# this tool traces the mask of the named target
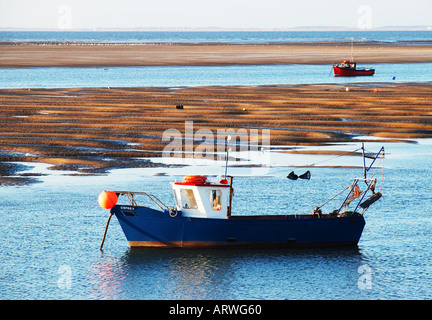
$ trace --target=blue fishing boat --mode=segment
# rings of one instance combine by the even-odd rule
[[[154,195],[143,192],[117,191],[103,191],[99,197],[99,203],[103,208],[111,209],[100,248],[103,246],[109,222],[112,216],[116,216],[131,248],[132,247],[199,248],[230,247],[296,247],[351,246],[357,245],[365,225],[364,212],[381,197],[381,191],[375,192],[375,186],[377,179],[373,176],[368,178],[367,173],[373,166],[375,160],[384,158],[384,147],[372,157],[365,155],[363,147],[363,159],[371,157],[373,162],[367,167],[364,160],[364,176],[356,179],[337,195],[349,190],[341,205],[329,213],[323,214],[320,206],[315,208],[311,214],[295,214],[266,215],[263,207],[263,215],[247,215],[247,211],[237,215],[232,214],[233,188],[233,177],[225,175],[220,179],[212,181],[207,176],[187,176],[181,181],[170,182],[173,191],[175,206],[168,207]],[[136,199],[138,195],[150,198],[157,208],[138,205]],[[117,204],[119,196],[125,196],[129,203],[125,204]],[[359,182],[365,182],[365,190],[360,191]],[[349,206],[355,204],[355,210],[349,210]]]

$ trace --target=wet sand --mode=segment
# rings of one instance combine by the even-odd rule
[[[69,43],[14,43],[2,42],[0,46],[0,67],[37,67],[56,66],[79,67],[126,66],[153,66],[176,65],[190,66],[195,65],[245,65],[268,64],[325,64],[338,63],[342,60],[349,59],[351,55],[351,42],[282,43],[260,44],[235,44],[213,43],[185,44],[154,43],[142,44]],[[359,63],[395,63],[418,62],[432,62],[432,42],[419,42],[415,43],[407,42],[384,43],[380,42],[354,42],[354,58]]]
[[[185,121],[193,121],[194,130],[208,129],[215,133],[220,129],[270,129],[272,145],[315,145],[351,141],[355,137],[367,135],[390,140],[432,138],[432,84],[392,84],[351,85],[348,92],[345,86],[329,85],[259,86],[255,87],[237,86],[219,86],[180,88],[86,88],[52,89],[0,89],[0,162],[40,162],[52,164],[55,169],[72,170],[88,174],[102,173],[112,168],[159,166],[154,163],[139,159],[145,157],[159,157],[167,142],[161,140],[165,129],[176,129],[185,135]],[[178,109],[176,105],[183,105],[183,109]]]

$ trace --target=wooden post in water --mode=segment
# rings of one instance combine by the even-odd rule
[[[106,235],[110,220],[112,216],[112,214],[110,214],[107,222],[106,225],[102,241],[100,247],[100,249],[101,251],[105,240]]]

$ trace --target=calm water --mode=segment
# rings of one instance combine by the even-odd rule
[[[430,182],[432,167],[432,140],[422,140],[417,143],[385,143],[387,155],[382,198],[367,211],[365,228],[358,248],[289,250],[131,250],[115,218],[111,222],[102,253],[99,248],[108,215],[97,203],[97,197],[103,189],[151,191],[167,204],[173,205],[170,181],[192,173],[215,175],[222,172],[220,165],[196,165],[172,169],[133,169],[115,170],[105,176],[79,176],[48,170],[42,164],[28,164],[30,173],[50,173],[38,177],[38,183],[17,187],[1,187],[0,210],[3,220],[0,226],[0,295],[4,300],[27,299],[234,299],[391,299],[432,299],[432,253],[430,241],[432,233],[432,189]],[[299,66],[234,66],[230,67],[203,67],[81,68],[41,68],[0,70],[0,87],[149,86],[187,86],[215,84],[269,84],[324,83],[342,81],[329,76],[330,66],[300,66],[307,76],[298,79]],[[285,179],[291,170],[301,173],[307,169],[292,167],[299,164],[347,165],[358,159],[337,158],[324,162],[328,157],[288,155],[274,152],[271,156],[272,168],[230,168],[229,173],[235,176],[234,214],[243,214],[246,210],[256,213],[308,213],[351,183],[353,178],[362,175],[362,169],[339,169],[308,167],[313,176],[310,181]],[[295,41],[340,40],[358,39],[384,41],[428,41],[430,33],[367,33],[362,34],[320,33],[223,34],[97,33],[0,33],[0,41],[35,41],[176,42],[221,41],[222,36],[228,37],[227,42]],[[374,65],[377,69],[377,75],[360,81],[431,81],[431,64],[395,65]],[[334,149],[353,150],[359,148],[357,143],[335,146],[326,146],[326,150]],[[370,150],[378,150],[381,145],[372,141],[365,146]],[[164,171],[167,176],[153,176]],[[367,275],[368,282],[361,281]],[[334,209],[326,206],[325,211]]]
[[[267,31],[228,31],[224,32],[214,31],[203,31],[177,32],[163,31],[159,32],[155,31],[126,31],[122,32],[108,31],[93,32],[79,31],[0,31],[0,41],[25,42],[31,41],[44,42],[93,42],[116,43],[146,43],[161,42],[184,43],[214,42],[237,43],[259,43],[290,42],[297,41],[301,42],[334,41],[379,41],[387,42],[410,41],[417,42],[432,41],[432,30],[426,31]]]
[[[420,64],[370,64],[361,67],[374,67],[377,73],[372,77],[335,78],[332,73],[331,64],[327,65],[226,66],[194,67],[169,66],[159,67],[118,67],[96,68],[40,68],[0,69],[0,88],[41,88],[89,87],[168,86],[241,85],[292,84],[328,83],[377,82],[415,82],[432,80],[432,63],[422,63]],[[409,43],[432,44],[432,31],[279,31],[268,32],[258,31],[228,32],[142,32],[135,31],[125,32],[83,32],[73,31],[63,32],[57,31],[51,32],[1,31],[0,41],[24,42],[28,41],[47,42],[83,42],[128,43],[168,42],[189,43],[212,42],[241,43],[255,43],[335,41],[369,41],[394,42],[405,41]]]
[[[0,68],[0,88],[55,88],[78,87],[131,87],[154,86],[172,87],[187,86],[225,85],[312,84],[335,83],[339,84],[381,82],[417,82],[432,81],[432,63],[408,63],[404,64],[372,64],[366,65],[376,69],[375,75],[370,77],[334,77],[331,65],[263,65],[241,66],[168,66],[85,68],[50,67],[36,68]]]
[[[158,195],[167,204],[173,204],[172,192],[168,183],[191,171],[216,174],[221,170],[218,166],[169,169],[116,170],[109,175],[96,177],[66,176],[61,172],[54,172],[49,176],[42,176],[39,183],[20,187],[1,188],[3,221],[0,227],[2,242],[0,253],[0,294],[3,299],[280,299],[432,299],[432,259],[430,239],[432,232],[432,192],[430,183],[432,140],[424,140],[418,144],[385,144],[387,154],[383,198],[366,212],[366,226],[358,248],[333,249],[279,250],[130,250],[116,219],[111,220],[103,253],[99,249],[108,213],[97,205],[97,195],[104,189],[146,190]],[[250,169],[229,169],[235,177],[234,214],[241,214],[246,210],[272,212],[309,212],[315,205],[319,205],[351,183],[351,177],[361,176],[362,169],[309,168],[312,174],[311,180],[293,181],[286,179],[286,174],[293,170],[289,165],[299,160],[276,155],[274,161],[284,163],[287,167],[276,167],[251,176]],[[360,268],[370,268],[370,287],[362,286]],[[313,156],[302,159],[306,163],[316,162],[322,158]],[[30,172],[46,172],[39,164]],[[359,146],[354,144],[338,148],[353,150]],[[366,144],[369,150],[377,150],[378,144]],[[345,163],[342,157],[327,164]],[[153,176],[154,172],[166,172],[168,176]],[[306,169],[293,168],[298,172]]]

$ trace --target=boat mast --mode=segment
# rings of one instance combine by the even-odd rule
[[[231,136],[229,135],[226,140],[227,142],[226,147],[227,145],[226,150],[226,155],[225,172],[225,179],[227,179],[227,173],[228,161],[229,145],[229,144],[231,140]]]
[[[364,177],[366,180],[367,176],[366,164],[365,159],[365,153],[364,142],[362,142],[362,149],[363,165]]]
[[[353,38],[350,40],[352,40],[351,43],[351,59],[350,57],[351,60],[349,61],[353,62],[354,61],[353,54]]]

